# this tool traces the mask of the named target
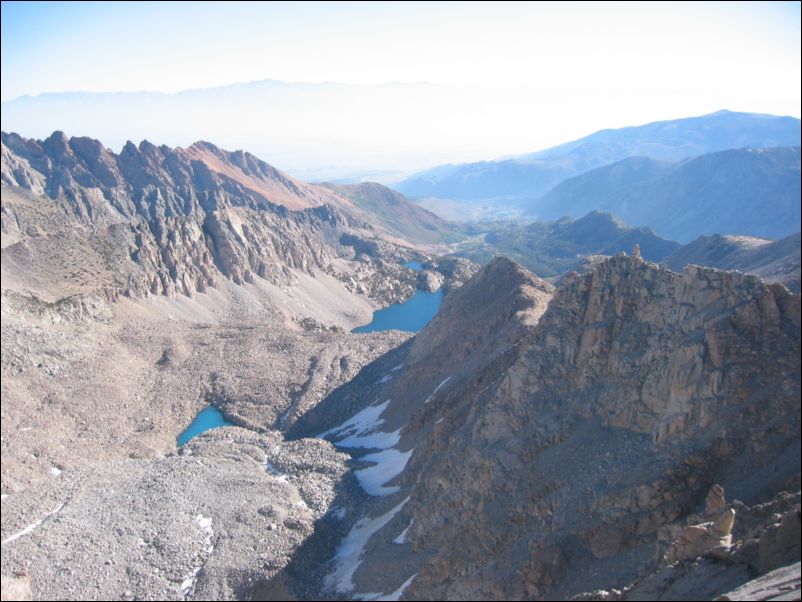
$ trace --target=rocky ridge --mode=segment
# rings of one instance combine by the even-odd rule
[[[297,273],[330,273],[346,282],[353,277],[337,263],[361,255],[364,249],[351,241],[362,241],[381,262],[365,264],[372,280],[398,283],[385,291],[377,286],[352,288],[382,304],[402,299],[414,277],[404,274],[401,280],[386,263],[415,254],[409,245],[382,227],[371,226],[372,215],[335,190],[298,181],[244,151],[228,152],[200,141],[185,149],[130,142],[117,155],[92,138],[69,138],[59,131],[43,141],[28,140],[12,133],[2,133],[2,158],[4,262],[37,272],[60,256],[74,257],[76,264],[87,263],[85,274],[65,269],[59,286],[82,289],[89,281],[100,287],[100,293],[113,301],[120,295],[138,297],[154,294],[191,296],[215,286],[222,277],[237,284],[252,283],[258,277],[277,285],[297,284]]]
[[[402,586],[404,597],[495,599],[566,598],[588,589],[622,587],[662,566],[679,566],[716,549],[734,553],[733,535],[743,531],[748,511],[784,490],[799,490],[800,298],[779,285],[767,285],[753,276],[691,266],[679,275],[635,256],[620,255],[601,262],[590,274],[568,276],[556,292],[507,260],[495,260],[445,301],[440,313],[411,343],[392,353],[399,372],[365,372],[298,421],[298,433],[330,431],[334,444],[352,448],[355,437],[377,442],[397,432],[379,454],[365,456],[357,449],[354,457],[377,462],[400,454],[406,461],[367,499],[365,521],[382,517],[383,525],[367,541],[349,582],[341,582],[327,595],[388,596]],[[380,420],[354,431],[330,429],[368,411],[377,411]],[[755,576],[758,565],[744,564],[720,584],[731,589]],[[336,559],[318,573],[324,593],[343,569]],[[729,506],[707,496],[716,483],[739,501]],[[385,383],[366,400],[357,396],[360,379]],[[343,543],[360,531],[358,521],[343,533]],[[389,557],[398,558],[398,569],[384,576]],[[291,563],[285,575],[291,592],[296,571]]]

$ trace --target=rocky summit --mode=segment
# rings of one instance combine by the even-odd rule
[[[481,266],[446,252],[463,231],[374,186],[317,186],[298,181],[250,155],[199,142],[186,149],[130,143],[117,155],[91,139],[55,134],[42,141],[2,134],[2,599],[575,599],[579,600],[776,599],[799,596],[800,520],[800,294],[785,287],[795,264],[790,242],[710,238],[676,249],[662,267],[641,256],[640,246],[611,256],[569,257],[583,268],[547,282],[510,259],[498,256]],[[352,333],[381,307],[439,288],[445,292],[438,314],[419,332]],[[210,404],[234,425],[211,429],[178,447],[176,437]],[[755,270],[767,277],[687,264],[720,258],[723,267]]]

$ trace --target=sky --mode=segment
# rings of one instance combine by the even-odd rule
[[[268,79],[286,82],[336,83],[372,86],[365,97],[385,97],[374,89],[390,83],[420,84],[420,95],[434,89],[447,90],[446,97],[482,95],[482,115],[472,106],[450,113],[449,102],[432,102],[446,111],[435,116],[452,128],[429,127],[404,140],[405,124],[399,128],[398,153],[380,151],[372,161],[365,145],[376,144],[392,149],[394,143],[356,130],[352,138],[338,131],[337,148],[324,151],[328,125],[297,111],[291,127],[276,132],[276,137],[304,140],[317,150],[304,159],[304,143],[288,154],[271,147],[292,169],[315,168],[341,164],[357,168],[415,169],[432,162],[465,161],[533,151],[609,127],[619,127],[728,109],[800,116],[800,6],[799,2],[714,3],[442,3],[60,2],[2,2],[2,101],[10,101],[21,96],[70,91],[103,92],[153,91],[166,93]],[[366,109],[365,128],[388,123],[401,111],[414,126],[415,117],[392,102]],[[202,137],[165,131],[134,129],[161,142],[181,143]],[[96,126],[56,114],[78,130],[68,134],[104,135]],[[3,127],[35,130],[35,121],[11,123],[4,118]],[[475,126],[489,114],[494,115],[492,132]],[[115,145],[120,134],[107,133],[105,143]],[[442,137],[457,136],[450,152]],[[431,123],[432,114],[416,121]],[[411,103],[425,112],[424,102]],[[237,120],[234,109],[225,119]],[[231,131],[247,129],[240,122]],[[470,140],[463,132],[477,130]],[[348,126],[360,130],[358,120]]]

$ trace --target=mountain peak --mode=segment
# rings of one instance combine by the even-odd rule
[[[438,349],[443,353],[434,353],[442,358],[437,361],[437,370],[464,371],[469,365],[471,358],[481,357],[482,361],[501,352],[514,340],[519,337],[521,329],[529,329],[535,325],[545,310],[554,291],[553,285],[537,277],[517,263],[505,257],[497,257],[488,263],[460,288],[452,292],[446,297],[438,314],[416,337],[411,354],[412,358],[420,358]],[[483,349],[483,353],[476,352]]]
[[[220,153],[221,149],[212,143],[208,141],[202,140],[198,140],[190,145],[187,149],[203,150],[212,152],[216,154]]]
[[[59,155],[68,154],[70,151],[69,144],[69,140],[64,132],[56,130],[48,138],[43,141],[42,146],[49,154]]]

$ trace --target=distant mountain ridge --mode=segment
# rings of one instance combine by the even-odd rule
[[[680,248],[663,261],[671,270],[680,271],[688,264],[707,266],[756,274],[768,282],[779,282],[785,285],[793,292],[800,293],[800,268],[801,262],[800,233],[798,232],[780,240],[774,241],[763,239],[739,236],[725,236],[719,235],[703,236]]]
[[[439,166],[416,174],[393,187],[410,197],[436,197],[460,200],[500,199],[534,199],[544,194],[564,179],[634,156],[674,161],[726,149],[748,147],[758,148],[800,145],[800,119],[760,114],[720,111],[708,115],[651,123],[640,126],[600,131],[583,138],[541,151],[504,160]]]
[[[356,205],[366,211],[386,229],[408,240],[427,243],[452,242],[463,238],[462,232],[464,228],[458,224],[446,220],[408,200],[401,194],[381,184],[372,181],[359,184],[343,184],[323,183],[322,185],[349,199]]]
[[[504,256],[519,262],[534,273],[543,278],[558,276],[569,270],[577,270],[597,256],[607,256],[630,251],[637,243],[643,257],[650,261],[659,262],[679,249],[679,243],[661,238],[650,229],[630,227],[609,213],[594,211],[576,220],[565,218],[557,221],[523,224],[512,222],[502,222],[487,226],[489,230],[480,241],[469,241],[458,246],[456,254],[484,264],[497,256]]]
[[[577,217],[594,210],[611,212],[631,224],[647,224],[664,237],[687,242],[701,235],[717,234],[734,234],[773,238],[786,236],[800,229],[800,147],[759,149],[751,148],[729,150],[712,153],[675,163],[641,157],[635,157],[593,170],[563,182],[541,198],[528,204],[527,214],[543,219],[555,219],[564,215]]]

